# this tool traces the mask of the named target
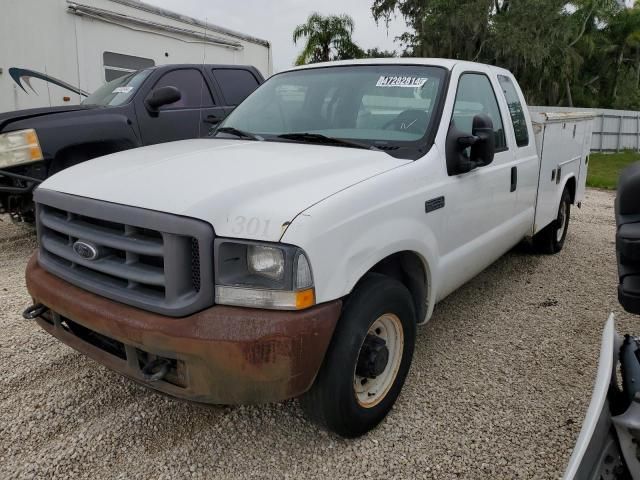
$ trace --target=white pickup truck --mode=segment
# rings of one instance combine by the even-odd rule
[[[411,365],[417,326],[428,321],[436,304],[524,239],[531,239],[538,252],[559,253],[565,241],[571,205],[583,200],[592,122],[586,115],[537,115],[533,124],[518,83],[508,71],[491,66],[452,60],[412,58],[339,62],[306,66],[274,75],[229,115],[211,138],[167,143],[109,155],[65,170],[45,181],[35,192],[40,248],[27,267],[27,287],[35,303],[23,313],[61,341],[135,380],[174,396],[201,402],[226,404],[270,402],[298,396],[308,416],[343,436],[359,436],[379,424],[395,403]]]

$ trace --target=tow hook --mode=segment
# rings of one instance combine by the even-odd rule
[[[166,359],[156,359],[151,361],[144,366],[142,370],[142,374],[145,381],[151,382],[155,382],[163,379],[167,375],[170,366],[170,362]]]
[[[49,310],[48,307],[40,303],[33,304],[23,311],[22,315],[24,319],[28,320],[32,320],[36,318],[41,316]]]

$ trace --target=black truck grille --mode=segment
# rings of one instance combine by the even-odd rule
[[[108,298],[148,310],[172,316],[184,316],[213,304],[213,266],[212,255],[213,229],[205,223],[198,220],[38,189],[36,193],[38,232],[40,244],[39,261],[43,268],[73,284]]]

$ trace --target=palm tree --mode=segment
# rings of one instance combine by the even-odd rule
[[[306,38],[306,42],[301,53],[297,58],[295,64],[299,65],[361,56],[361,49],[354,44],[351,38],[354,28],[353,19],[347,15],[335,15],[323,16],[318,13],[312,13],[304,24],[297,26],[293,33],[293,41],[296,45],[299,39]]]

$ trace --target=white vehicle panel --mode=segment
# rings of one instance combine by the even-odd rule
[[[560,198],[565,187],[570,179],[574,179],[576,188],[576,203],[581,201],[584,194],[584,186],[586,182],[587,162],[590,142],[593,116],[589,114],[564,114],[536,113],[533,118],[535,123],[536,141],[541,160],[540,164],[539,187],[537,199],[534,233],[540,231],[557,217]]]
[[[444,227],[447,215],[444,208],[425,214],[425,200],[443,195],[447,190],[447,184],[443,181],[443,170],[442,159],[435,148],[426,157],[346,189],[306,210],[292,222],[283,237],[283,242],[303,246],[312,266],[318,303],[341,297],[350,292],[359,279],[372,267],[381,260],[395,253],[404,251],[415,252],[422,260],[426,269],[430,293],[429,306],[433,308],[433,296],[438,289],[440,276],[437,271],[442,246],[447,244]]]
[[[579,204],[584,200],[586,191],[586,183],[588,174],[589,158],[591,147],[594,124],[593,120],[585,122],[583,133],[583,145],[582,145],[584,161],[581,162],[579,178],[577,184],[577,189],[575,203]]]
[[[39,187],[84,197],[202,219],[213,225],[217,235],[267,241],[278,241],[287,225],[299,212],[349,186],[409,162],[376,151],[304,144],[214,139],[195,139],[150,146],[113,154],[86,162],[52,176]]]
[[[592,442],[600,436],[606,435],[607,431],[610,427],[610,419],[602,426],[603,411],[608,410],[607,396],[610,387],[612,375],[615,375],[616,357],[616,336],[614,316],[612,313],[605,325],[602,335],[600,354],[596,379],[594,384],[593,391],[587,413],[578,438],[563,477],[564,480],[573,480],[577,478],[585,478],[586,471],[581,471],[581,469],[589,470],[590,465],[598,463],[595,455],[598,451],[593,451]],[[591,456],[586,463],[584,458],[590,454]],[[604,415],[608,420],[609,416],[608,411]]]

